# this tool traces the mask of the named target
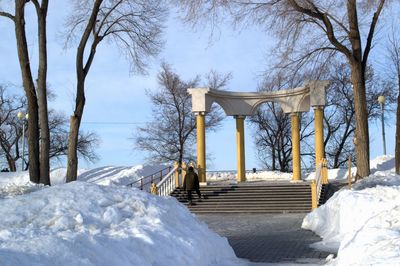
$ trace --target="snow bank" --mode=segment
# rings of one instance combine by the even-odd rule
[[[111,184],[124,186],[128,184],[166,168],[166,165],[139,165],[131,167],[124,167],[110,166],[100,167],[88,170],[89,169],[79,169],[77,180],[103,185],[109,185]],[[26,192],[37,189],[37,186],[29,182],[29,175],[28,171],[18,172],[5,172],[0,173],[0,198],[1,196],[1,191],[8,187],[7,191],[14,189],[22,191],[14,194],[23,194]],[[51,184],[54,185],[65,183],[66,177],[66,168],[57,168],[50,171]]]
[[[159,171],[167,167],[168,166],[162,165],[138,165],[133,167],[115,166],[110,166],[100,167],[88,170],[84,169],[80,169],[78,172],[78,180],[103,185],[108,185],[112,184],[119,185],[126,185],[140,179],[141,178],[150,175]],[[59,168],[51,171],[52,184],[56,184],[65,183],[66,172],[66,168]]]
[[[388,169],[393,163],[392,157],[385,158],[381,157],[371,162],[371,166],[374,167],[374,174],[357,183],[351,190],[345,189],[338,192],[324,205],[318,208],[306,216],[303,221],[302,228],[312,230],[322,237],[323,241],[314,246],[326,250],[338,251],[338,256],[328,264],[335,265],[400,265],[400,176],[394,174],[393,170],[385,171],[378,171],[382,169]]]
[[[393,155],[384,155],[382,156],[376,157],[376,158],[370,161],[370,166],[371,174],[373,174],[379,171],[385,171],[393,169],[395,165],[395,159]],[[344,180],[348,178],[348,168],[337,168],[335,169],[328,169],[328,176],[329,180]],[[311,172],[313,173],[306,174],[306,180],[311,180],[315,179],[315,172]],[[351,170],[353,177],[356,173],[356,167],[352,167]]]
[[[290,173],[285,173],[278,171],[266,171],[262,170],[255,173],[251,172],[246,172],[246,182],[269,181],[290,181],[292,174]],[[233,171],[228,171],[220,172],[214,171],[216,172],[207,172],[207,181],[212,182],[223,182],[231,184],[237,184],[236,177],[237,173]]]
[[[242,261],[237,259],[227,240],[210,231],[204,223],[198,220],[173,198],[163,198],[130,188],[114,186],[101,186],[80,181],[67,184],[59,185],[16,197],[1,200],[0,213],[2,220],[0,224],[0,265],[193,265],[242,265]]]

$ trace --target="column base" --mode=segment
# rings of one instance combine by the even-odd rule
[[[304,180],[290,180],[290,183],[300,183],[304,182]]]
[[[200,187],[203,187],[208,186],[208,182],[199,182]]]

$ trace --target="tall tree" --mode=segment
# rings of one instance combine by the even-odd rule
[[[357,168],[357,175],[364,177],[369,175],[369,137],[365,77],[368,60],[372,47],[376,27],[386,0],[361,1],[352,0],[342,1],[293,0],[235,1],[215,0],[211,1],[205,0],[194,1],[188,0],[176,0],[181,6],[186,15],[186,20],[192,22],[207,19],[215,24],[228,13],[234,16],[234,24],[251,22],[266,26],[268,30],[273,31],[278,39],[277,51],[283,60],[289,59],[300,68],[313,62],[321,60],[323,54],[339,53],[346,58],[351,70],[351,83],[352,81],[355,107],[356,134],[357,142],[356,148]],[[365,39],[365,46],[361,43]]]
[[[393,29],[392,31],[393,33],[389,39],[389,45],[388,50],[389,54],[389,58],[391,62],[391,72],[394,81],[394,85],[398,88],[397,93],[398,93],[397,100],[396,123],[395,147],[395,165],[396,173],[400,175],[400,39]]]
[[[178,162],[180,166],[184,160],[195,161],[194,153],[195,141],[196,118],[192,111],[191,95],[187,94],[187,89],[191,87],[197,87],[200,82],[200,78],[198,76],[188,81],[184,81],[173,71],[169,65],[163,63],[158,78],[159,89],[153,92],[149,91],[148,94],[153,105],[152,114],[153,120],[142,127],[139,127],[134,138],[136,147],[141,150],[148,152],[150,159],[156,162]],[[230,78],[230,74],[224,75],[211,71],[207,78],[207,86],[213,89],[223,89],[227,84]],[[223,119],[222,110],[213,104],[211,111],[206,117],[206,130],[215,130]]]
[[[34,0],[30,1],[22,0],[15,0],[15,10],[14,15],[8,12],[0,11],[0,15],[13,21],[14,24],[18,55],[22,78],[23,85],[28,103],[29,122],[28,133],[29,159],[30,163],[29,168],[30,180],[35,183],[42,183],[46,185],[50,185],[49,170],[49,136],[47,106],[47,88],[46,84],[47,74],[47,51],[46,28],[46,22],[48,6],[48,0]],[[35,84],[31,69],[30,60],[25,28],[26,23],[25,16],[26,5],[30,2],[34,3],[37,15],[39,58],[37,83]]]
[[[68,151],[67,182],[76,180],[77,176],[78,159],[77,153],[79,130],[84,109],[85,103],[85,81],[93,62],[98,46],[105,38],[117,45],[130,61],[133,70],[143,73],[147,65],[145,61],[149,56],[154,56],[158,54],[162,46],[161,36],[164,21],[166,17],[167,10],[164,2],[153,0],[146,1],[142,0],[111,0],[107,1],[99,0],[74,0],[74,10],[73,10],[67,24],[69,32],[67,35],[67,41],[72,40],[74,36],[79,35],[79,43],[76,56],[76,72],[77,78],[75,108],[74,112],[70,119],[70,129]]]

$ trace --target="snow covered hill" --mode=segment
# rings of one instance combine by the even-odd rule
[[[303,222],[303,228],[312,230],[322,237],[322,241],[313,246],[325,250],[338,251],[338,258],[328,261],[328,265],[400,265],[400,176],[394,173],[394,162],[393,157],[379,157],[371,161],[372,175],[355,184],[351,190],[345,188],[338,192],[324,205],[318,208],[306,216]]]
[[[78,181],[73,183],[58,185],[1,200],[0,209],[0,265],[167,265],[246,265],[243,261],[238,259],[226,239],[209,230],[206,224],[200,221],[173,198],[161,198],[136,189],[122,186],[102,186],[91,183]]]

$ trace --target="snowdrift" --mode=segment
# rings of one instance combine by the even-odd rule
[[[302,228],[312,230],[322,237],[323,241],[313,245],[317,248],[339,252],[337,258],[328,263],[332,265],[400,265],[400,176],[394,174],[394,163],[392,157],[379,157],[371,162],[373,174],[354,185],[352,189],[343,189],[335,194],[326,204],[318,208],[306,216],[303,221]]]
[[[0,212],[2,219],[0,226],[0,265],[193,265],[242,265],[243,261],[237,259],[226,238],[222,238],[208,229],[207,225],[198,220],[173,198],[161,198],[135,189],[118,186],[104,186],[79,181],[71,183],[59,185],[6,199],[1,199]]]

